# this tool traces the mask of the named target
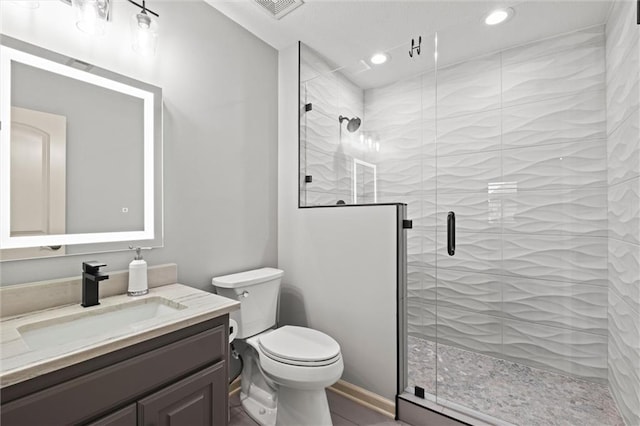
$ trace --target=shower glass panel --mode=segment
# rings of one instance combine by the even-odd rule
[[[368,164],[374,164],[374,151],[364,138],[366,124],[362,119],[364,115],[364,90],[361,84],[362,73],[367,71],[359,63],[339,67],[305,45],[300,43],[300,170],[299,203],[301,207],[342,204],[353,204],[354,196],[354,160],[362,161]]]
[[[638,91],[640,43],[635,21],[635,2],[625,0],[556,2],[526,0],[512,5],[515,12],[505,24],[489,28],[479,16],[422,36],[421,55],[408,56],[410,45],[405,39],[386,51],[393,60],[379,68],[360,57],[347,64],[336,64],[301,43],[300,128],[300,206],[403,202],[414,225],[406,231],[407,282],[400,300],[400,344],[405,356],[399,360],[399,398],[440,411],[494,424],[541,425],[619,425],[636,423],[637,383],[632,365],[637,356],[637,339],[625,338],[625,331],[638,329],[625,313],[633,311],[620,288],[631,288],[636,277],[624,271],[637,271],[626,231],[634,199],[626,202],[639,175],[627,145],[637,143]],[[447,219],[452,211],[455,216],[455,251],[451,250],[452,228]],[[582,18],[544,21],[555,16]],[[461,10],[474,2],[458,2]]]
[[[597,25],[530,40],[518,40],[510,23],[490,29],[471,20],[438,32],[438,60],[436,94],[436,252],[435,259],[436,339],[426,336],[419,344],[436,348],[436,403],[491,422],[506,421],[515,424],[615,425],[621,422],[607,385],[607,178],[605,25]],[[455,212],[455,255],[448,254],[447,212]],[[542,2],[536,6],[537,13],[553,16],[562,3]],[[466,46],[459,34],[475,41],[474,56],[465,56]],[[507,46],[497,40],[512,40]],[[585,5],[575,4],[576,13]]]

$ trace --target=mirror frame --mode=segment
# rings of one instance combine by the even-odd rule
[[[0,248],[5,249],[46,246],[120,242],[153,240],[161,237],[155,234],[162,231],[162,224],[156,223],[156,191],[162,187],[161,177],[156,183],[158,173],[154,165],[156,157],[163,158],[156,150],[162,148],[162,90],[158,87],[147,84],[38,47],[0,35],[0,94],[0,121],[2,125],[0,129]],[[17,62],[92,84],[142,99],[144,114],[143,120],[144,130],[143,148],[144,152],[144,183],[144,229],[139,231],[63,234],[11,237],[10,232],[10,146],[11,124],[11,62]],[[74,61],[90,68],[90,73],[70,66]],[[162,195],[158,201],[162,205]]]

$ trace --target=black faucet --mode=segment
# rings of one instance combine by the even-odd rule
[[[106,264],[98,261],[90,261],[88,262],[83,262],[82,266],[83,270],[82,279],[82,301],[81,305],[84,307],[99,305],[98,296],[98,283],[109,278],[110,276],[99,271],[99,268],[106,266]]]

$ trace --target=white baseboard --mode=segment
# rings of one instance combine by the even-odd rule
[[[359,404],[390,418],[395,418],[395,403],[392,401],[365,389],[342,380],[340,380],[330,387],[328,389],[338,394]]]
[[[342,380],[340,380],[327,389],[357,403],[365,407],[391,418],[395,418],[395,403],[391,401],[365,389]],[[239,377],[229,385],[229,396],[231,397],[240,391],[241,386]]]

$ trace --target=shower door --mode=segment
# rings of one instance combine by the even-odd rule
[[[435,109],[435,299],[436,402],[489,422],[505,421],[516,424],[616,424],[615,409],[607,390],[607,208],[605,74],[605,26],[599,25],[498,51],[487,48],[488,54],[458,61],[455,50],[439,49],[434,101]],[[456,27],[438,33],[440,46],[455,46]],[[590,409],[576,408],[576,400]],[[455,251],[450,247],[455,229]],[[554,3],[544,4],[552,13]],[[455,227],[449,220],[455,213]]]
[[[490,364],[492,359],[500,359],[502,347],[502,192],[505,186],[502,171],[501,144],[500,56],[488,56],[445,67],[440,66],[437,71],[436,106],[436,169],[435,244],[436,342],[437,364],[436,399],[441,405],[452,406],[460,405],[481,413],[492,413],[492,404],[502,399],[503,387],[488,386],[486,374],[501,374],[500,368]],[[439,51],[441,62],[447,62],[447,52]],[[446,44],[446,34],[439,34],[441,44]]]

